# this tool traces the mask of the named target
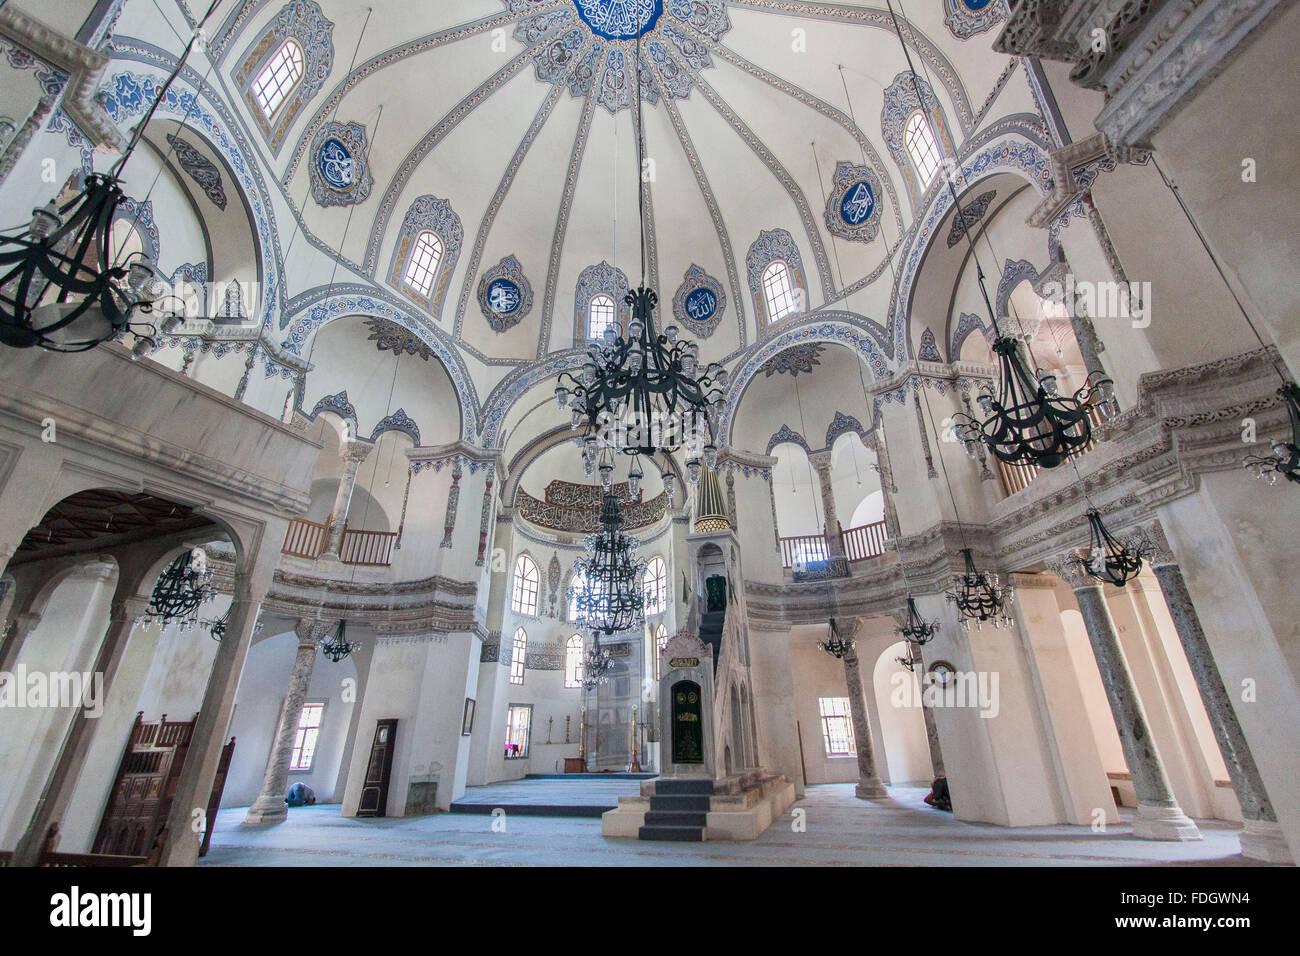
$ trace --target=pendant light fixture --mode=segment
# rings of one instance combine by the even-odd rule
[[[935,637],[941,626],[941,622],[937,618],[931,621],[927,621],[922,618],[916,606],[913,598],[909,595],[907,599],[906,618],[904,624],[895,629],[895,634],[910,644],[922,646],[928,643]]]
[[[163,627],[175,620],[181,630],[189,630],[198,624],[198,611],[201,606],[214,598],[213,571],[207,567],[206,551],[196,547],[179,555],[160,575],[152,591],[149,604],[142,619],[142,623],[156,623]]]
[[[203,27],[221,0],[214,0],[124,150],[107,174],[90,173],[77,197],[60,207],[55,199],[34,210],[29,224],[14,235],[0,235],[0,344],[15,348],[38,347],[57,352],[84,352],[128,329],[138,337],[132,350],[133,360],[149,353],[158,330],[152,323],[135,321],[136,315],[152,313],[157,277],[156,263],[140,250],[117,262],[111,235],[116,210],[124,198],[119,177],[164,97],[181,71]],[[164,332],[177,327],[179,320],[167,320]]]
[[[826,640],[818,643],[818,648],[824,651],[837,659],[843,659],[855,646],[855,638],[850,634],[846,639],[840,633],[833,617],[829,621],[829,632]]]
[[[658,294],[647,286],[644,159],[645,147],[640,84],[641,36],[636,37],[636,117],[641,280],[637,289],[629,291],[624,299],[632,314],[623,333],[614,325],[606,326],[600,339],[587,345],[587,356],[577,377],[568,372],[561,372],[554,392],[559,409],[571,411],[571,429],[582,428],[582,460],[587,476],[598,470],[603,489],[608,493],[613,483],[614,463],[618,454],[630,455],[629,482],[638,489],[645,472],[641,457],[657,462],[670,505],[674,499],[673,476],[667,457],[685,447],[687,477],[694,484],[702,468],[715,469],[717,456],[716,435],[729,379],[727,371],[715,362],[701,369],[698,364],[699,344],[681,338],[678,326],[670,321],[660,332],[654,318]]]
[[[1300,387],[1288,382],[1276,393],[1282,398],[1288,413],[1291,427],[1291,438],[1289,442],[1278,440],[1272,444],[1272,455],[1251,455],[1245,459],[1244,467],[1258,478],[1266,480],[1271,484],[1275,483],[1279,475],[1292,482],[1300,483]]]
[[[608,635],[631,630],[645,624],[643,578],[646,568],[645,559],[634,556],[640,541],[621,530],[623,519],[617,497],[608,493],[603,500],[601,514],[601,531],[587,536],[584,543],[588,553],[575,560],[573,567],[573,583],[566,594],[575,613],[573,623],[580,627]]]
[[[994,334],[993,348],[999,364],[999,383],[997,395],[988,387],[976,397],[984,419],[957,412],[952,418],[957,435],[973,458],[975,448],[982,443],[1000,460],[1009,464],[1029,464],[1048,469],[1057,467],[1090,442],[1092,433],[1089,406],[1110,398],[1112,381],[1098,370],[1089,374],[1082,386],[1069,397],[1058,393],[1056,376],[1049,370],[1031,371],[1023,338],[1008,334],[1001,329],[985,285],[985,278],[952,177],[944,165],[943,174],[953,201],[955,221],[960,224],[976,267],[977,279]],[[906,61],[913,89],[927,127],[931,121],[925,111],[925,100],[891,0],[886,1]]]
[[[1087,557],[1079,558],[1079,563],[1088,575],[1105,583],[1109,583],[1121,588],[1140,573],[1143,563],[1143,557],[1151,551],[1148,543],[1136,537],[1124,542],[1115,538],[1105,526],[1097,509],[1091,506],[1086,513],[1090,529],[1090,541]]]
[[[323,655],[333,663],[338,663],[354,652],[360,649],[362,645],[360,641],[348,641],[346,634],[346,619],[340,619],[336,628],[332,633],[323,638],[319,646]]]
[[[593,636],[594,642],[593,647],[587,650],[584,656],[582,664],[582,672],[579,682],[583,689],[589,691],[607,682],[613,667],[613,660],[608,650],[600,647],[600,632],[594,632]]]
[[[954,588],[947,593],[947,598],[956,605],[960,615],[959,623],[963,630],[967,630],[973,621],[978,631],[986,621],[996,628],[1013,625],[1014,620],[1007,611],[1008,602],[1012,596],[1012,588],[999,583],[998,574],[977,570],[970,548],[964,548],[959,551],[964,556],[965,572],[953,576]]]

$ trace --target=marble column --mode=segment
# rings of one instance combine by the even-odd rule
[[[831,479],[831,452],[828,450],[808,455],[809,460],[815,469],[819,480],[820,492],[823,508],[825,535],[829,558],[833,561],[843,558],[844,554]]]
[[[1183,813],[1175,798],[1124,655],[1099,581],[1086,574],[1073,551],[1047,563],[1048,568],[1068,583],[1074,592],[1098,666],[1131,778],[1137,794],[1138,811],[1133,830],[1135,836],[1152,840],[1185,841],[1202,839],[1202,835],[1194,822]]]
[[[286,819],[287,811],[285,799],[290,760],[303,705],[310,682],[320,640],[339,623],[314,619],[301,619],[295,627],[299,642],[282,708],[277,732],[268,761],[261,793],[249,809],[244,820],[246,824],[280,823]]]
[[[1294,860],[1278,824],[1271,803],[1192,601],[1180,567],[1159,522],[1145,529],[1147,538],[1154,547],[1149,563],[1160,586],[1163,597],[1186,656],[1241,810],[1244,824],[1241,839],[1242,854],[1250,858],[1289,864]]]
[[[936,720],[934,714],[933,707],[922,697],[921,707],[927,738],[927,743],[932,763],[932,769],[935,777],[946,777]]]
[[[871,467],[879,474],[884,506],[884,518],[888,535],[892,539],[897,539],[900,534],[897,512],[893,496],[899,491],[894,483],[888,452],[882,428],[869,432],[867,447],[875,452],[878,461]]]
[[[854,793],[857,798],[866,800],[886,798],[888,794],[879,777],[874,753],[872,737],[869,723],[859,660],[854,647],[849,647],[843,658],[845,669],[847,693],[849,698],[851,720],[855,739],[859,779]],[[857,619],[854,628],[855,634],[862,629],[863,619]]]
[[[70,800],[89,751],[100,714],[91,716],[83,706],[75,712],[26,828],[17,843],[10,866],[37,866],[51,825],[59,822]],[[113,602],[110,612],[110,621],[90,673],[101,679],[99,707],[105,706],[119,662],[138,619],[144,614],[149,602],[148,597],[133,596]]]
[[[338,560],[350,501],[354,490],[358,468],[375,446],[363,442],[347,441],[340,450],[345,466],[343,474],[340,478],[335,500],[329,522],[327,545],[320,557],[329,560]]]
[[[31,612],[13,616],[7,623],[5,630],[0,638],[0,673],[8,673],[12,672],[27,638],[40,623],[41,615]]]

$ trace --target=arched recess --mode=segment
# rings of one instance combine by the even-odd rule
[[[198,74],[187,65],[164,97],[149,127],[163,129],[163,120],[183,124],[186,129],[175,131],[214,161],[220,158],[222,175],[229,174],[227,213],[231,211],[230,186],[237,186],[254,233],[257,256],[261,311],[249,318],[268,325],[285,310],[285,294],[279,264],[283,259],[270,195],[261,176],[260,164],[247,162],[246,157],[256,155],[221,96],[214,96]],[[122,71],[105,80],[101,99],[112,120],[125,129],[147,111],[163,81],[160,75]],[[170,62],[163,64],[152,49],[117,46],[115,56],[124,59],[135,59],[160,69],[171,67]]]
[[[297,400],[299,412],[310,419],[324,411],[332,412],[352,428],[350,437],[371,440],[386,432],[401,432],[426,447],[454,442],[464,434],[464,420],[448,414],[454,408],[465,412],[464,396],[454,382],[451,369],[425,340],[387,319],[362,313],[339,316],[316,330],[312,354],[313,368],[298,385]]]
[[[738,447],[762,447],[762,443],[745,445],[737,431],[737,418],[742,408],[752,406],[753,400],[747,395],[753,382],[773,378],[768,365],[789,349],[816,345],[839,346],[854,353],[864,366],[862,382],[866,385],[890,372],[883,327],[867,318],[849,312],[820,313],[758,344],[734,370],[727,392],[728,402],[719,423],[718,446],[731,445]],[[832,418],[829,413],[818,429],[808,422],[809,441],[816,441],[812,434],[824,435]],[[862,400],[852,412],[862,422],[874,420]],[[753,436],[744,436],[744,441],[753,442]],[[791,427],[799,429],[798,425],[791,421]],[[855,397],[860,388],[851,390]],[[776,429],[769,429],[764,439]]]
[[[1040,197],[1049,191],[1052,181],[1051,160],[1040,130],[1015,117],[1001,121],[988,131],[972,138],[954,171],[962,185],[962,210],[967,216],[969,201],[989,189],[981,183],[1001,173],[1011,174],[1020,184],[1029,183]],[[937,243],[947,250],[947,239],[952,226],[953,196],[947,188],[934,190],[928,203],[921,211],[898,259],[899,266],[892,291],[889,323],[890,353],[897,360],[916,355],[908,318],[922,313],[913,301],[914,293],[921,285],[918,280],[922,262]],[[966,245],[964,237],[958,229],[960,245]],[[944,288],[951,290],[955,282],[949,281]],[[1022,223],[1021,227],[1027,232],[1032,231]],[[953,243],[954,255],[959,243]],[[928,279],[924,288],[932,288]],[[947,306],[939,314],[948,314]],[[972,238],[977,227],[972,225]]]
[[[460,352],[443,334],[406,306],[384,293],[360,286],[338,285],[316,288],[293,298],[287,307],[291,316],[287,337],[281,344],[287,351],[304,356],[310,351],[314,365],[320,366],[320,335],[339,320],[380,320],[385,331],[379,333],[372,322],[362,340],[367,342],[367,349],[377,348],[416,357],[423,361],[436,357],[454,390],[456,407],[460,410],[458,437],[473,441],[478,428],[480,407],[476,389]]]

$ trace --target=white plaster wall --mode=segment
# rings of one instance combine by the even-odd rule
[[[876,737],[878,751],[883,749],[887,759],[888,772],[884,776],[885,781],[894,785],[912,784],[928,785],[934,778],[922,709],[919,705],[920,686],[916,674],[907,672],[894,658],[906,655],[906,647],[902,641],[889,646],[875,659],[868,691],[874,695],[879,718],[879,727]]]

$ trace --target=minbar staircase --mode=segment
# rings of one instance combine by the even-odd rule
[[[712,647],[715,673],[716,673],[717,663],[721,657],[722,638],[725,616],[724,611],[702,613],[700,620],[699,637],[702,642]]]
[[[704,832],[713,792],[713,781],[708,779],[664,780],[657,781],[653,794],[649,798],[650,809],[644,814],[644,824],[639,828],[638,839],[687,842],[701,842],[704,838]]]

